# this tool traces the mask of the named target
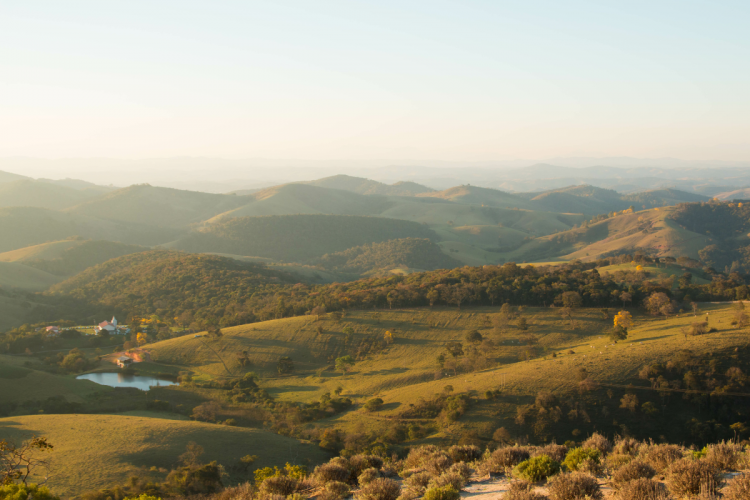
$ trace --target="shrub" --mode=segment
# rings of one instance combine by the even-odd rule
[[[648,479],[652,478],[656,473],[655,469],[649,465],[638,460],[635,460],[619,468],[612,476],[612,480],[616,488],[620,488],[623,483],[643,478]]]
[[[423,500],[460,500],[460,495],[459,491],[454,488],[450,486],[440,487],[431,488],[426,491],[424,495]]]
[[[318,497],[322,500],[340,500],[346,497],[350,494],[350,489],[349,485],[343,482],[337,481],[331,481],[326,484],[323,493]]]
[[[453,462],[444,452],[434,445],[428,445],[411,449],[404,462],[404,469],[424,468],[438,475],[445,471]]]
[[[399,496],[401,488],[397,482],[391,479],[381,478],[373,481],[362,487],[355,495],[355,500],[396,500]]]
[[[706,493],[715,494],[721,481],[721,476],[713,464],[705,459],[695,460],[683,459],[672,464],[669,469],[666,480],[670,490],[674,495],[681,496],[693,495],[701,493]]]
[[[618,491],[616,499],[621,500],[669,500],[669,495],[666,487],[662,484],[651,479],[641,478],[624,483]]]
[[[380,473],[378,469],[374,468],[368,468],[363,471],[358,475],[357,479],[358,485],[362,486],[371,482],[376,479],[380,478]]]
[[[463,478],[465,482],[468,482],[471,476],[472,470],[469,465],[464,462],[458,462],[451,465],[447,472],[450,473],[454,473],[459,475]]]
[[[470,462],[478,459],[481,457],[482,453],[478,446],[472,445],[453,445],[447,451],[449,457],[455,462]]]
[[[634,460],[633,456],[626,454],[614,453],[610,453],[605,459],[605,464],[607,469],[613,474],[622,467],[628,464]]]
[[[614,453],[625,455],[629,455],[634,456],[638,454],[638,451],[641,444],[638,440],[628,437],[618,437],[615,441],[612,451]]]
[[[419,472],[409,476],[404,482],[409,488],[424,492],[425,489],[434,476],[427,472]]]
[[[296,491],[298,484],[297,480],[287,476],[273,476],[265,479],[260,486],[260,492],[264,495],[281,495],[285,497]]]
[[[532,484],[526,481],[515,481],[510,484],[508,489],[502,497],[502,500],[548,500],[546,496],[532,491]]]
[[[599,463],[600,456],[600,452],[598,449],[577,447],[570,450],[567,454],[563,463],[569,471],[577,471],[587,460],[595,463]]]
[[[532,454],[534,456],[548,455],[552,459],[557,462],[562,462],[565,458],[568,452],[568,447],[564,445],[560,445],[552,443],[544,446],[536,448]]]
[[[530,456],[529,450],[522,447],[504,447],[498,449],[493,452],[490,458],[490,472],[498,473],[503,472],[507,469],[511,469],[523,461],[528,459]]]
[[[742,450],[741,446],[732,443],[723,442],[707,446],[706,459],[712,463],[718,470],[728,471],[735,470],[742,455]]]
[[[750,498],[750,474],[743,473],[736,476],[727,482],[727,486],[724,491],[724,500],[745,500]]]
[[[0,485],[0,499],[17,500],[26,500],[30,498],[34,500],[59,500],[59,498],[51,493],[46,487],[33,484],[9,484],[5,485]]]
[[[315,468],[313,475],[316,482],[321,485],[326,485],[330,482],[336,481],[337,482],[347,482],[349,479],[350,473],[348,469],[342,466],[332,462],[328,462]]]
[[[460,490],[464,486],[466,482],[463,477],[459,474],[452,472],[447,472],[434,478],[429,482],[427,487],[428,489],[432,488],[450,486],[456,489],[456,490]]]
[[[525,460],[517,465],[513,471],[513,476],[520,479],[524,479],[531,482],[538,482],[558,473],[560,469],[560,464],[545,454]]]
[[[582,448],[590,448],[597,449],[600,453],[602,457],[612,450],[612,443],[604,436],[598,433],[595,433],[592,435],[582,443]]]
[[[683,458],[683,450],[680,446],[667,444],[661,444],[657,445],[651,444],[641,446],[639,450],[639,458],[646,463],[650,465],[655,469],[657,473],[661,473],[667,469],[671,464]]]
[[[359,454],[352,456],[349,460],[348,467],[351,471],[353,478],[357,478],[364,470],[371,468],[380,469],[383,464],[383,459],[374,455],[369,455]]]
[[[603,494],[596,478],[588,474],[580,473],[565,473],[554,476],[550,481],[548,487],[549,496],[551,500],[603,500]]]

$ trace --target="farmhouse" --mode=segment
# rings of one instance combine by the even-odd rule
[[[131,358],[127,356],[123,355],[116,358],[116,364],[121,368],[126,368],[130,366],[133,362],[134,360]]]
[[[47,326],[45,329],[46,334],[49,336],[55,336],[59,334],[60,330],[58,326]]]
[[[94,329],[97,334],[104,331],[110,334],[124,334],[128,333],[129,329],[125,327],[119,327],[116,317],[113,316],[111,321],[105,321],[97,325]]]

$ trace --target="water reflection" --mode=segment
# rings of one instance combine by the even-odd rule
[[[89,380],[98,384],[114,387],[133,387],[147,392],[152,386],[166,386],[175,385],[176,383],[171,381],[149,376],[132,375],[128,374],[112,372],[102,372],[98,373],[91,373],[78,376],[77,379],[82,379]]]

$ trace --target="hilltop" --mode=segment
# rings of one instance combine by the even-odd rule
[[[390,185],[373,180],[341,174],[304,183],[306,184],[349,191],[365,195],[406,196],[412,196],[433,191],[433,189],[414,182],[402,181]]]
[[[0,182],[0,207],[10,207],[25,206],[52,209],[62,209],[76,205],[90,199],[101,195],[100,191],[85,189],[77,189],[47,182],[28,180],[24,179],[12,182]]]
[[[216,215],[241,206],[248,201],[242,196],[224,195],[157,187],[146,185],[136,185],[114,191],[67,209],[66,212],[73,214],[94,217],[106,220],[173,228],[183,228],[195,223],[199,223]]]

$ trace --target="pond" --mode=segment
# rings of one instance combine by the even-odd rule
[[[176,382],[171,381],[150,376],[144,376],[113,372],[101,372],[97,373],[90,373],[81,375],[75,378],[89,380],[98,384],[114,387],[133,387],[147,392],[152,386],[165,386],[176,385]]]

